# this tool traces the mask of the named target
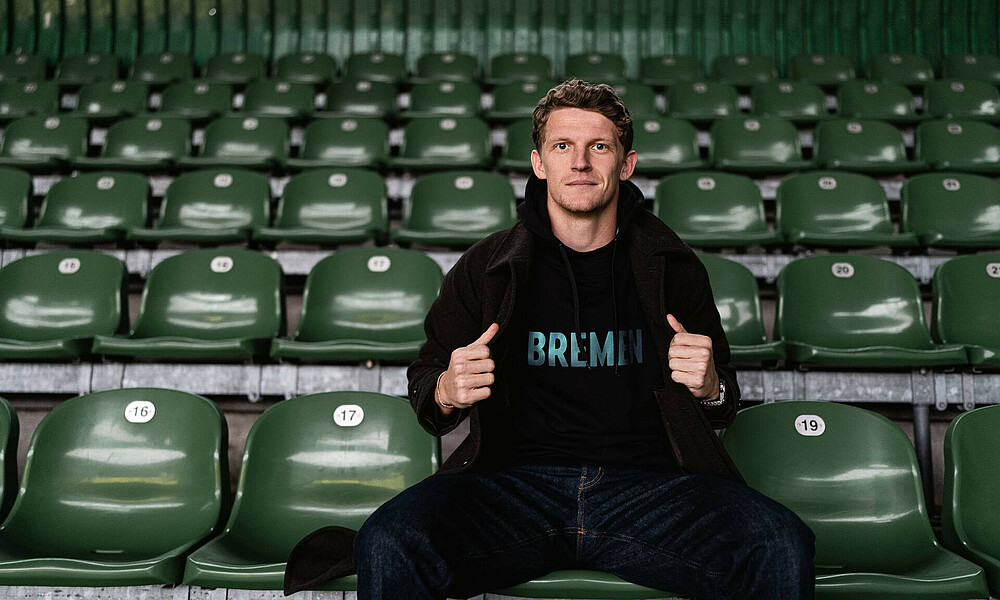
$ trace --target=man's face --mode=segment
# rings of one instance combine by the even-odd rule
[[[618,182],[629,177],[635,167],[636,153],[632,151],[625,155],[618,137],[618,131],[611,120],[597,112],[576,108],[559,108],[549,114],[544,130],[540,148],[532,152],[531,159],[535,176],[547,180],[549,198],[559,209],[579,215],[601,212],[617,198]]]

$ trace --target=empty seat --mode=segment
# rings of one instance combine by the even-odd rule
[[[851,60],[846,56],[838,54],[800,54],[789,59],[787,65],[789,79],[816,84],[825,89],[832,89],[855,78],[855,70]]]
[[[326,92],[327,99],[324,110],[316,114],[317,117],[360,116],[382,118],[388,115],[394,110],[396,102],[396,94],[394,84],[385,82],[361,79],[337,82],[330,85]]]
[[[982,120],[993,123],[1000,121],[1000,93],[994,84],[985,81],[969,80],[962,81],[954,80],[950,81],[938,80],[928,84],[924,91],[924,112],[935,118],[948,119]]]
[[[256,355],[266,355],[271,339],[282,334],[284,327],[284,305],[281,270],[277,262],[262,253],[238,248],[193,250],[167,258],[152,268],[147,277],[135,322],[127,336],[96,336],[91,350],[96,354],[167,359],[247,359]]]
[[[0,519],[6,519],[17,495],[18,486],[17,457],[19,434],[20,430],[18,417],[14,406],[4,398],[0,397],[0,469],[2,469],[2,489],[0,489]]]
[[[128,311],[127,274],[125,264],[113,256],[89,250],[51,250],[15,260],[0,270],[0,353],[0,358],[7,360],[71,359],[89,354],[92,340],[96,335],[111,335],[125,332],[128,327]]]
[[[517,81],[497,85],[493,90],[493,107],[484,114],[489,121],[510,121],[523,118],[531,118],[534,110],[537,105],[547,92],[549,84],[535,81]]]
[[[246,241],[251,231],[256,227],[265,225],[269,222],[270,189],[266,176],[241,169],[206,169],[183,174],[172,181],[166,191],[155,227],[150,229],[134,228],[129,231],[128,240],[156,243],[167,240],[190,243],[218,243]]]
[[[487,84],[495,85],[517,81],[549,81],[553,76],[553,72],[551,62],[548,57],[541,54],[523,53],[508,53],[495,55],[491,60],[489,74],[485,79]]]
[[[812,161],[803,160],[798,130],[790,122],[783,119],[768,117],[741,118],[736,117],[717,121],[712,125],[710,154],[714,168],[734,171],[760,173],[765,172],[787,172],[812,166]]]
[[[915,152],[918,159],[925,162],[936,170],[952,170],[991,174],[1000,173],[1000,132],[992,125],[979,121],[951,121],[937,120],[921,124],[917,129],[915,140]]]
[[[949,424],[944,443],[944,481],[942,505],[942,536],[946,547],[983,567],[993,597],[1000,595],[1000,527],[995,510],[996,500],[1000,495],[997,463],[1000,458],[994,436],[1000,423],[1000,407],[990,406],[960,414]]]
[[[933,343],[927,327],[918,283],[906,269],[894,263],[872,256],[834,254],[809,256],[796,259],[783,268],[778,277],[775,336],[785,342],[788,358],[797,362],[862,368],[909,367],[967,364],[964,346],[951,344],[939,345]]]
[[[898,129],[888,123],[868,120],[851,121],[839,119],[820,123],[815,129],[813,153],[817,166],[823,168],[844,169],[866,173],[906,173],[925,170],[928,166],[922,161],[910,161],[907,156],[902,135]]]
[[[607,53],[581,53],[567,56],[565,62],[565,79],[579,79],[593,83],[617,84],[626,81],[626,66],[624,58],[620,55]]]
[[[933,80],[934,76],[933,68],[929,60],[923,56],[911,53],[879,53],[870,57],[867,66],[867,74],[869,79],[892,82],[911,88],[919,88]]]
[[[389,156],[389,130],[385,122],[372,118],[339,117],[335,118],[313,120],[303,131],[303,141],[297,158],[288,159],[285,164],[290,168],[304,168],[328,166],[347,166],[376,167],[387,161]]]
[[[493,593],[502,596],[512,596],[522,598],[562,598],[566,599],[601,598],[636,598],[652,599],[676,596],[675,594],[642,586],[625,581],[617,576],[607,572],[571,569],[553,572],[524,583],[497,590]]]
[[[403,139],[398,157],[390,159],[390,165],[399,168],[419,170],[485,167],[492,161],[492,148],[489,129],[485,122],[473,117],[414,118],[405,126]]]
[[[928,173],[906,179],[901,192],[901,230],[916,233],[922,245],[957,248],[1000,248],[1000,211],[996,199],[1000,197],[1000,182],[980,175],[960,173]]]
[[[792,509],[815,534],[816,597],[825,598],[986,598],[988,594],[981,568],[940,547],[932,531],[924,499],[915,452],[905,433],[884,416],[856,407],[830,402],[787,401],[761,405],[742,410],[721,438],[748,485]]]
[[[283,241],[324,244],[355,242],[386,236],[388,219],[386,186],[383,178],[377,173],[360,169],[327,169],[310,170],[292,177],[285,186],[277,207],[274,227],[258,227],[254,233],[254,239],[274,242]]]
[[[827,171],[813,171],[792,176],[782,181],[778,188],[776,202],[776,222],[789,243],[835,247],[857,247],[874,246],[907,247],[916,245],[917,239],[914,233],[897,234],[894,230],[885,190],[875,179],[858,173]]]
[[[656,117],[660,115],[660,111],[656,101],[656,95],[654,91],[650,86],[640,83],[620,83],[613,86],[615,92],[625,104],[629,111],[631,117],[634,119],[649,117]]]
[[[451,171],[424,176],[417,180],[404,207],[403,222],[400,228],[393,230],[392,238],[395,242],[440,245],[468,246],[490,234],[513,225],[516,221],[514,192],[512,186],[506,178],[496,174],[476,171]]]
[[[233,98],[233,89],[229,83],[211,82],[197,80],[171,84],[164,90],[160,107],[156,116],[172,116],[202,121],[209,120],[227,114],[232,110]]]
[[[266,78],[266,66],[264,57],[260,54],[239,52],[235,53],[216,53],[208,58],[203,69],[203,79],[227,83],[240,86],[244,86],[258,79]]]
[[[234,166],[242,166],[254,168],[277,168],[288,158],[290,142],[288,125],[282,119],[232,116],[219,118],[206,125],[203,142],[197,157],[185,157],[178,161],[180,165],[188,167]]]
[[[760,190],[748,176],[719,172],[692,172],[667,176],[657,184],[654,207],[654,213],[686,242],[698,247],[722,247],[777,243],[780,239],[779,233],[768,229],[763,201]]]
[[[18,169],[0,167],[0,227],[11,228],[19,228],[24,226],[27,220],[29,203],[32,192],[32,182],[30,174]]]
[[[479,114],[481,107],[481,91],[478,84],[466,81],[452,81],[430,81],[417,83],[413,85],[410,91],[410,103],[408,109],[397,112],[399,117],[404,118],[444,116],[475,116]]]
[[[59,91],[55,84],[49,81],[23,81],[9,80],[0,82],[0,125],[15,119],[33,115],[48,115],[58,112],[59,104]]]
[[[754,85],[751,92],[752,112],[758,115],[782,118],[796,124],[808,125],[831,117],[826,106],[826,95],[818,85],[804,82],[771,82]]]
[[[839,115],[845,118],[881,120],[897,124],[912,123],[923,119],[923,115],[917,115],[914,95],[904,86],[890,82],[864,80],[847,82],[840,86],[837,94]]]
[[[329,84],[335,77],[338,71],[338,67],[336,59],[328,54],[312,52],[300,52],[284,55],[276,62],[275,76],[276,80],[319,86]]]
[[[455,52],[436,52],[421,55],[417,60],[414,81],[439,81],[443,80],[457,82],[476,82],[479,77],[478,58],[470,54]]]
[[[406,69],[403,55],[384,52],[372,52],[370,53],[359,53],[351,55],[344,64],[344,79],[352,81],[365,80],[375,82],[382,82],[394,85],[404,80],[406,76]]]
[[[943,343],[964,345],[968,350],[970,362],[975,365],[1000,366],[1000,333],[995,325],[995,310],[1000,300],[1000,253],[962,256],[950,259],[938,266],[932,279],[932,322],[935,338]]]
[[[304,83],[292,83],[285,81],[259,80],[247,86],[241,113],[262,117],[277,117],[289,120],[300,121],[309,117],[313,114],[315,106],[314,94],[312,85]]]
[[[641,174],[661,174],[673,171],[704,167],[706,163],[701,159],[696,130],[691,124],[683,120],[671,118],[637,118],[633,117],[634,138],[632,148],[638,155],[635,172]]]
[[[174,83],[190,79],[194,70],[191,54],[172,52],[142,54],[134,59],[130,69],[130,78],[151,86],[161,87]]]
[[[307,278],[302,313],[293,339],[275,339],[271,345],[271,357],[322,361],[413,360],[426,340],[423,325],[427,312],[437,296],[442,280],[441,270],[435,261],[422,253],[406,248],[357,248],[335,252],[315,265]]]
[[[707,269],[715,302],[729,344],[732,363],[750,363],[764,361],[774,361],[784,359],[785,355],[782,342],[767,340],[757,282],[750,270],[739,263],[716,255],[700,254],[699,258]]]
[[[504,146],[500,157],[497,161],[497,169],[519,172],[527,172],[532,170],[530,159],[531,152],[536,148],[532,136],[533,123],[531,118],[525,118],[514,122],[507,126]]]
[[[59,168],[66,168],[72,165],[77,157],[86,155],[88,140],[88,126],[86,120],[77,117],[63,116],[47,116],[36,115],[15,120],[8,125],[0,139],[0,165],[15,166],[31,170]]]
[[[663,56],[649,56],[641,59],[639,69],[639,79],[642,83],[655,87],[668,87],[683,83],[693,82],[704,78],[701,62],[697,57],[685,55],[667,55]]]
[[[8,585],[79,586],[112,586],[174,584],[181,579],[185,555],[211,535],[223,513],[228,492],[227,437],[224,416],[213,402],[192,394],[170,390],[142,388],[99,392],[61,402],[42,419],[31,438],[20,491],[12,512],[0,531],[0,578]],[[70,526],[74,535],[65,535]]]
[[[42,203],[38,219],[34,227],[25,229],[0,226],[0,239],[24,242],[35,242],[42,241],[67,244],[89,244],[123,240],[128,229],[145,226],[150,188],[146,178],[141,174],[118,172],[97,172],[62,178],[51,187]]]
[[[2,54],[0,58],[0,81],[34,81],[39,82],[47,79],[47,63],[45,58],[39,55],[17,54]]]
[[[690,83],[682,83],[669,87],[666,93],[666,114],[673,117],[686,119],[695,123],[705,123],[721,118],[740,114],[737,91],[734,87],[723,83],[699,81]]]
[[[93,122],[107,122],[141,113],[146,110],[148,95],[148,87],[143,83],[120,80],[105,80],[85,85],[80,90],[78,96],[78,104],[74,114],[88,119]]]
[[[77,88],[101,80],[112,80],[117,79],[119,66],[117,58],[110,54],[99,54],[93,53],[67,56],[60,61],[57,67],[54,79],[60,87],[66,87]]]
[[[166,169],[174,165],[182,158],[188,157],[191,152],[191,127],[188,121],[183,119],[140,116],[121,120],[111,125],[98,157],[79,157],[75,165],[86,168],[149,170]]]
[[[711,67],[711,76],[715,80],[742,88],[748,88],[757,84],[769,82],[778,78],[777,65],[772,57],[759,55],[744,55],[722,55],[714,57]]]
[[[285,400],[269,408],[255,421],[247,438],[233,511],[222,534],[189,556],[183,578],[186,585],[240,589],[282,589],[287,555],[303,537],[322,526],[337,525],[357,530],[374,510],[397,493],[430,475],[438,466],[438,441],[422,431],[405,399],[370,392],[335,391]],[[355,590],[356,575],[327,583],[325,589]]]
[[[988,82],[994,85],[1000,84],[1000,57],[995,55],[979,54],[951,54],[944,57],[942,61],[943,79],[978,80]]]

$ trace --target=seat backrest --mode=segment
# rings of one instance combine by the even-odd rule
[[[126,266],[118,258],[99,252],[75,249],[71,250],[56,250],[21,258],[0,269],[0,338],[27,341],[84,338],[123,332],[128,328],[128,299]]]
[[[541,54],[521,53],[510,53],[494,56],[490,61],[490,78],[499,81],[541,81],[550,79],[553,75],[551,60],[546,56]]]
[[[985,117],[994,118],[1000,115],[1000,93],[994,84],[969,78],[968,80],[938,80],[930,83],[924,90],[924,111],[937,118],[954,119]]]
[[[954,243],[960,239],[971,245],[997,246],[996,240],[1000,239],[1000,207],[995,200],[1000,197],[1000,182],[992,178],[974,174],[945,172],[923,174],[908,178],[904,184],[901,193],[901,230],[917,233],[925,243],[932,245],[939,241]]]
[[[284,320],[282,273],[278,263],[262,253],[238,248],[197,249],[167,258],[155,266],[148,275],[131,337],[142,338],[173,336],[205,340],[234,339],[263,339],[276,337],[283,332]]]
[[[895,163],[905,163],[907,158],[903,137],[899,130],[889,123],[871,120],[853,120],[838,119],[820,123],[815,130],[813,152],[819,166],[838,167],[846,163],[871,163],[876,164]]]
[[[190,155],[191,149],[191,126],[187,119],[146,117],[133,117],[115,122],[108,130],[107,137],[100,156],[127,159],[154,161],[165,160],[173,160]]]
[[[21,227],[27,222],[28,205],[32,190],[31,176],[27,173],[18,169],[0,167],[0,226]]]
[[[726,161],[735,164],[745,161],[752,162],[762,161],[778,163],[802,160],[802,153],[798,133],[794,125],[787,120],[770,117],[754,117],[746,118],[734,117],[716,121],[711,128],[712,140],[710,150],[715,162]]]
[[[361,169],[336,168],[310,170],[293,176],[286,185],[278,205],[275,223],[276,227],[308,227],[320,229],[363,228],[384,232],[387,227],[387,193],[384,179],[377,173]]]
[[[270,188],[266,177],[259,173],[241,169],[204,169],[183,174],[172,181],[166,191],[159,215],[157,227],[187,227],[197,229],[211,229],[227,227],[243,227],[247,228],[266,225],[269,219]]]
[[[1000,426],[1000,406],[988,406],[958,415],[949,425],[944,442],[944,480],[942,504],[942,533],[946,544],[952,548],[958,548],[962,542],[975,552],[995,558],[1000,556],[1000,521],[997,517],[996,500],[1000,495],[1000,478],[997,466],[1000,461],[1000,447],[996,443],[996,432]]]
[[[657,186],[654,212],[663,221],[682,236],[686,233],[729,233],[767,230],[764,204],[760,190],[748,176],[712,171],[700,171],[671,175],[662,179]]]
[[[826,95],[818,85],[806,82],[791,82],[784,81],[758,84],[752,88],[751,99],[754,114],[788,119],[792,121],[823,118],[827,116]]]
[[[410,158],[435,159],[447,159],[457,157],[484,160],[492,154],[488,125],[476,117],[426,117],[411,120],[404,129],[404,139],[400,148],[400,156]]]
[[[634,119],[659,116],[660,112],[656,102],[656,95],[654,90],[650,86],[640,83],[619,83],[614,86],[614,90],[619,97],[625,104],[628,109],[631,116]]]
[[[261,54],[240,52],[234,53],[230,51],[211,55],[204,65],[203,72],[204,78],[227,82],[242,85],[254,80],[264,78],[266,74],[266,63],[264,58]]]
[[[385,52],[370,52],[366,53],[357,53],[349,56],[344,65],[344,80],[363,80],[377,81],[395,84],[401,81],[406,75],[405,59],[402,55]]]
[[[250,157],[282,160],[289,155],[289,128],[283,119],[247,117],[220,117],[207,125],[205,129],[204,141],[199,154],[204,157],[225,158],[234,157],[239,158]]]
[[[315,119],[303,131],[303,141],[300,151],[300,158],[330,161],[335,164],[375,164],[389,157],[389,129],[385,122],[377,118],[351,117]]]
[[[721,438],[748,485],[792,509],[816,534],[815,564],[818,569],[898,571],[927,558],[936,546],[923,496],[915,453],[907,435],[887,418],[863,409],[831,402],[786,401],[743,409]],[[865,551],[857,545],[862,541],[865,547],[878,552]]]
[[[674,163],[680,165],[700,160],[700,152],[697,136],[697,130],[689,123],[681,119],[666,117],[651,117],[645,118],[633,117],[634,133],[633,148],[639,156],[637,165],[641,167],[644,159],[667,164]]]
[[[958,54],[949,54],[942,59],[943,79],[978,80],[995,84],[1000,83],[1000,57],[989,54],[977,54],[962,53]]]
[[[913,94],[903,85],[886,81],[857,80],[844,83],[838,87],[838,113],[845,118],[867,118],[891,120],[896,117],[912,117],[917,113]]]
[[[146,109],[148,101],[148,87],[143,83],[133,81],[115,80],[102,80],[84,86],[79,92],[78,101],[79,110],[86,115],[103,115],[107,113],[132,114],[140,113]]]
[[[934,166],[958,170],[975,169],[983,165],[992,170],[1000,165],[1000,132],[991,124],[969,120],[939,120],[922,123],[917,129],[915,140],[915,152],[917,159],[925,161]]]
[[[738,86],[749,86],[760,83],[764,83],[778,78],[778,74],[776,64],[773,58],[760,55],[744,55],[719,55],[713,59],[711,67],[711,76],[716,80]]]
[[[626,80],[626,66],[624,58],[618,54],[595,53],[580,53],[567,56],[565,62],[565,73],[566,79],[581,79],[593,83],[603,83],[612,84]]]
[[[63,116],[45,116],[40,115],[25,117],[14,121],[8,125],[0,139],[0,156],[34,159],[39,158],[73,161],[76,157],[86,155],[88,139],[88,126],[86,120],[77,117]]]
[[[481,233],[485,235],[512,226],[516,220],[514,191],[509,181],[501,175],[479,171],[449,171],[423,176],[415,183],[403,212],[403,226],[409,229],[447,233]]]
[[[59,94],[57,86],[52,81],[26,81],[4,80],[0,83],[0,119],[8,119],[29,114],[50,114],[58,111]]]
[[[666,111],[668,115],[684,118],[690,115],[705,117],[720,118],[739,114],[737,89],[728,84],[716,82],[697,81],[670,86],[666,93]]]
[[[240,480],[232,514],[225,532],[238,544],[265,554],[263,560],[284,562],[293,546],[307,534],[321,527],[334,524],[357,530],[375,509],[404,489],[432,474],[438,464],[438,441],[420,428],[407,400],[370,392],[339,391],[308,395],[280,402],[267,410],[256,420],[246,440]]]
[[[814,83],[823,87],[835,86],[855,78],[855,70],[851,60],[846,56],[838,54],[802,54],[789,58],[787,65],[789,79]]]
[[[478,84],[468,81],[428,81],[414,84],[410,91],[410,102],[409,111],[416,113],[463,115],[475,115],[479,113],[481,106],[481,90]]]
[[[37,224],[38,227],[52,227],[68,229],[85,229],[123,230],[145,226],[147,218],[147,202],[151,191],[147,179],[140,174],[124,172],[104,171],[93,173],[87,173],[61,179],[51,187],[42,204]]]
[[[932,279],[932,307],[931,318],[934,337],[944,343],[972,345],[1000,350],[1000,331],[995,325],[995,314],[1000,298],[1000,254],[992,253],[954,257],[938,266]]]
[[[699,258],[708,271],[712,292],[729,345],[752,345],[765,343],[767,340],[757,282],[750,270],[739,263],[716,255],[706,254],[699,254]]]
[[[802,232],[843,233],[880,233],[891,234],[894,230],[890,217],[888,201],[884,190],[875,179],[861,174],[846,172],[824,171],[812,171],[791,176],[782,181],[778,189],[776,199],[776,222],[786,234]]]
[[[910,53],[876,53],[869,58],[867,66],[867,76],[871,79],[894,82],[907,86],[923,85],[934,79],[933,67],[927,58],[918,54]]]
[[[671,86],[678,83],[695,81],[704,78],[703,68],[697,57],[686,55],[665,55],[661,56],[647,56],[640,61],[639,72],[639,80],[649,85],[660,86]]]
[[[295,117],[312,114],[315,105],[313,86],[309,84],[283,81],[260,80],[249,85],[246,91],[242,111],[260,116]]]
[[[512,160],[522,160],[526,161],[530,160],[531,151],[535,149],[535,145],[532,136],[533,123],[531,118],[525,118],[513,122],[507,126],[506,135],[506,142],[503,149],[503,157]]]
[[[99,392],[63,401],[41,420],[30,441],[20,492],[10,517],[2,528],[4,537],[38,555],[84,559],[134,560],[156,556],[175,548],[192,544],[208,535],[217,525],[228,490],[227,431],[222,413],[212,401],[180,391],[141,388]]]
[[[477,57],[470,54],[455,52],[436,52],[421,55],[418,59],[416,65],[416,76],[421,78],[437,80],[464,81],[472,82],[478,78],[479,66]]]
[[[170,85],[164,90],[160,109],[161,112],[177,114],[181,116],[190,115],[202,118],[226,113],[232,109],[233,97],[233,88],[229,83],[196,80],[175,83]]]
[[[329,54],[313,52],[301,52],[286,55],[277,60],[275,67],[275,80],[310,84],[314,85],[327,84],[335,77],[338,70],[337,59]]]
[[[327,89],[326,111],[334,113],[362,116],[380,117],[392,111],[395,105],[396,97],[395,89],[392,82],[361,80],[344,80],[332,83]]]
[[[20,429],[16,410],[12,404],[4,398],[0,397],[0,470],[2,474],[0,481],[3,487],[0,491],[0,521],[6,518],[16,498],[18,489],[17,454]]]

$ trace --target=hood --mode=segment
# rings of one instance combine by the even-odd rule
[[[538,178],[532,173],[529,177],[525,190],[525,200],[517,208],[519,216],[523,221],[526,228],[541,239],[558,245],[558,241],[551,229],[551,223],[547,209],[547,181]],[[619,190],[617,220],[619,237],[624,235],[628,228],[636,211],[641,210],[645,202],[642,193],[636,185],[629,180],[619,181]]]

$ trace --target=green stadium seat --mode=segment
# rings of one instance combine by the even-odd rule
[[[675,596],[673,594],[627,582],[612,574],[604,572],[570,569],[556,571],[528,582],[495,591],[496,595],[524,598],[552,598],[575,599],[603,598],[610,599],[655,599]]]
[[[976,80],[988,82],[994,85],[1000,85],[1000,57],[995,55],[975,54],[951,54],[944,57],[942,61],[942,71],[943,79]]]
[[[912,275],[902,266],[873,256],[832,254],[808,256],[796,259],[783,268],[778,277],[775,337],[784,341],[789,359],[800,363],[866,368],[908,368],[968,364],[964,347],[952,344],[935,345],[927,328],[919,285]]]
[[[408,361],[415,359],[426,338],[423,328],[423,321],[440,288],[442,278],[441,269],[435,261],[421,252],[399,248],[383,247],[379,248],[357,248],[335,252],[315,265],[307,278],[301,315],[296,333],[292,339],[274,339],[271,345],[271,356],[276,358],[318,361],[360,361],[375,360]]]
[[[390,166],[403,169],[422,170],[486,167],[490,164],[492,157],[492,149],[489,129],[485,122],[473,117],[414,118],[406,125],[399,156],[389,160]]]
[[[642,83],[656,88],[673,86],[684,83],[691,83],[705,78],[701,63],[696,57],[683,55],[666,55],[664,56],[649,56],[641,59],[639,69],[639,79]]]
[[[936,340],[942,343],[963,345],[967,348],[971,364],[979,366],[1000,367],[1000,333],[995,326],[995,308],[1000,300],[1000,253],[961,256],[950,259],[938,266],[932,279],[932,331]]]
[[[713,59],[711,67],[711,76],[714,80],[741,88],[748,88],[761,83],[766,83],[779,78],[776,64],[773,58],[761,55],[720,55]]]
[[[70,360],[89,354],[92,340],[97,335],[110,335],[128,331],[128,278],[125,264],[113,256],[95,251],[74,249],[70,250],[53,250],[15,260],[0,270],[0,302],[5,308],[0,313],[0,357],[4,360]]]
[[[327,98],[324,110],[316,114],[317,117],[334,117],[351,116],[381,118],[386,117],[395,109],[396,101],[396,93],[394,84],[380,81],[362,80],[349,80],[331,84],[326,91]]]
[[[281,268],[274,260],[260,252],[238,248],[219,248],[194,250],[167,258],[155,266],[147,277],[136,319],[128,336],[96,336],[92,348],[94,354],[176,360],[229,359],[248,359],[254,356],[266,355],[271,339],[284,333],[284,305]]]
[[[830,169],[843,169],[872,174],[887,173],[908,173],[926,170],[928,165],[922,161],[910,161],[907,156],[901,132],[889,123],[869,120],[852,120],[836,119],[817,124],[814,134],[813,156],[818,167]]]
[[[931,527],[913,446],[903,431],[886,417],[857,407],[831,402],[786,401],[752,407],[741,411],[722,435],[723,443],[749,486],[792,509],[815,534],[816,597],[821,598],[892,598],[925,599],[989,597],[982,569],[939,546]]]
[[[0,81],[31,81],[40,82],[47,79],[47,63],[45,58],[39,55],[17,54],[0,55]]]
[[[474,55],[457,52],[436,52],[421,55],[416,62],[416,72],[411,81],[431,81],[476,82],[479,78],[479,67],[478,60]]]
[[[406,77],[405,58],[400,54],[381,52],[370,52],[368,53],[357,53],[350,56],[344,66],[344,80],[353,81],[365,80],[375,82],[382,82],[394,85],[403,81]]]
[[[975,80],[953,81],[938,80],[927,84],[924,93],[924,112],[935,118],[949,119],[982,120],[993,123],[1000,122],[1000,94],[995,85],[989,82]]]
[[[672,117],[686,119],[696,124],[710,122],[720,118],[739,115],[738,96],[736,89],[728,84],[713,82],[698,81],[698,82],[677,84],[668,88],[666,94],[666,114]]]
[[[0,397],[0,464],[3,471],[2,489],[0,489],[0,519],[6,519],[17,495],[18,485],[17,462],[17,452],[20,429],[18,417],[14,406],[4,398]]]
[[[532,136],[533,123],[531,117],[515,121],[507,126],[505,143],[500,157],[497,161],[497,169],[516,172],[528,172],[532,170],[530,159],[530,154],[535,148]]]
[[[580,53],[567,56],[565,62],[565,79],[579,79],[593,83],[616,84],[626,82],[626,66],[624,58],[620,55],[605,53]]]
[[[378,167],[389,159],[389,130],[384,121],[372,118],[341,117],[315,120],[306,127],[303,133],[303,141],[297,158],[291,158],[286,161],[286,166],[293,169],[330,166]]]
[[[802,159],[802,152],[798,132],[793,124],[783,119],[768,117],[756,117],[748,118],[734,117],[716,121],[711,128],[711,141],[710,153],[714,167],[718,169],[755,173],[770,172],[787,172],[812,167],[812,161]]]
[[[212,243],[245,242],[253,228],[266,225],[269,220],[270,190],[267,178],[261,174],[240,169],[205,169],[183,174],[171,182],[162,202],[156,227],[150,229],[134,228],[129,231],[127,239],[145,243],[154,243],[167,240],[189,243]]]
[[[631,117],[635,119],[660,116],[661,112],[658,107],[656,101],[656,93],[650,86],[640,83],[621,83],[613,86],[616,93],[625,104],[629,111]]]
[[[412,118],[452,116],[463,117],[473,117],[478,116],[481,110],[481,90],[477,83],[457,81],[427,81],[414,84],[409,92],[410,102],[408,109],[398,111],[397,116],[404,119]]]
[[[0,167],[0,227],[15,228],[23,227],[27,223],[29,203],[32,193],[32,182],[31,177],[27,172],[17,169]]]
[[[786,357],[782,341],[767,341],[757,282],[750,270],[736,262],[713,254],[700,254],[699,258],[707,269],[716,306],[730,347],[731,362],[740,364],[782,360]]]
[[[65,244],[90,244],[123,240],[128,229],[145,226],[150,188],[146,178],[141,174],[108,171],[84,174],[62,178],[51,187],[42,203],[38,219],[33,228],[25,228],[0,226],[0,239],[18,242],[36,242],[41,241]]]
[[[550,84],[536,81],[514,81],[497,85],[492,91],[493,103],[492,108],[485,112],[485,117],[492,122],[507,122],[525,118],[531,118],[534,110],[538,103],[550,88]]]
[[[825,93],[817,84],[803,82],[789,82],[784,81],[758,84],[753,86],[751,93],[752,112],[757,115],[785,119],[797,125],[811,125],[831,117],[827,109]]]
[[[923,161],[936,170],[962,171],[989,174],[1000,173],[1000,132],[992,125],[979,121],[951,121],[937,120],[921,124],[917,129],[915,139],[915,152],[918,159]]]
[[[993,597],[1000,596],[1000,533],[995,510],[996,500],[1000,495],[997,472],[998,449],[993,440],[998,426],[998,406],[988,406],[958,415],[949,424],[944,443],[944,482],[942,508],[942,536],[946,547],[984,568],[990,591]]]
[[[843,55],[837,54],[801,54],[790,58],[787,63],[788,78],[797,81],[812,83],[826,89],[833,89],[843,83],[853,80],[856,75],[851,59]]]
[[[632,149],[636,151],[638,156],[635,172],[639,174],[649,174],[658,175],[674,171],[704,167],[705,163],[700,156],[696,130],[691,124],[681,119],[667,118],[633,118],[634,139]]]
[[[0,125],[16,119],[34,115],[50,115],[58,112],[59,104],[59,90],[53,82],[45,81],[38,82],[9,80],[0,82]]]
[[[916,233],[922,245],[949,248],[1000,248],[1000,210],[995,199],[1000,198],[1000,183],[994,179],[975,174],[941,172],[924,174],[908,178],[902,187],[901,196],[901,230]]]
[[[257,227],[253,236],[255,240],[271,242],[283,241],[316,244],[336,244],[386,238],[388,223],[387,194],[384,179],[377,173],[361,169],[343,168],[326,168],[307,171],[292,177],[286,185],[277,206],[274,227]]]
[[[925,116],[917,114],[914,95],[903,85],[885,81],[857,80],[844,83],[840,86],[837,94],[838,102],[838,114],[843,118],[881,120],[896,124],[913,123],[922,120]]]
[[[86,155],[88,140],[88,125],[85,119],[69,116],[47,116],[36,115],[15,120],[7,126],[0,141],[0,166],[13,166],[31,170],[50,170],[54,168],[65,168],[73,164],[77,157]]]
[[[337,61],[334,57],[326,54],[311,52],[300,52],[283,56],[276,62],[275,79],[295,83],[308,84],[316,86],[326,86],[333,81],[338,71]]]
[[[305,83],[293,83],[285,81],[259,80],[248,85],[245,93],[243,106],[240,113],[260,117],[276,117],[285,119],[289,121],[302,121],[309,118],[313,114],[315,107],[313,86]]]
[[[254,422],[246,442],[238,487],[232,513],[222,534],[189,556],[184,575],[185,585],[237,589],[282,589],[286,560],[293,547],[309,533],[324,526],[338,525],[357,530],[374,510],[401,491],[432,474],[438,465],[438,441],[421,430],[406,400],[370,392],[338,391],[309,395],[283,401],[269,408]],[[355,590],[357,576],[349,576],[326,584],[327,589]]]
[[[699,247],[726,247],[773,244],[782,241],[779,232],[768,230],[763,201],[760,190],[748,176],[721,172],[700,171],[666,176],[657,185],[653,212],[687,243]]]
[[[77,108],[73,114],[87,119],[94,123],[106,123],[145,112],[147,107],[149,90],[146,84],[121,80],[102,80],[83,86],[79,91]]]
[[[910,247],[917,245],[917,236],[911,232],[898,234],[894,231],[885,190],[875,179],[858,173],[830,171],[812,171],[787,177],[778,187],[776,199],[776,222],[789,243],[840,248],[877,246]]]
[[[61,402],[42,419],[32,435],[19,494],[10,515],[0,530],[0,579],[7,585],[64,586],[126,586],[177,583],[182,575],[185,556],[215,531],[228,495],[227,434],[223,413],[214,403],[199,396],[173,390],[138,388],[93,393]]]
[[[926,57],[911,53],[879,53],[870,57],[867,66],[867,75],[869,79],[896,83],[911,88],[919,88],[934,80],[933,66]]]
[[[506,53],[496,55],[491,59],[489,73],[485,78],[485,83],[492,85],[497,85],[505,83],[529,81],[540,82],[552,80],[553,71],[550,59],[542,54],[520,53]]]
[[[188,53],[164,52],[143,54],[139,56],[132,62],[129,78],[146,84],[150,86],[161,87],[190,79],[194,72],[193,58]]]
[[[171,116],[200,121],[207,121],[230,113],[233,106],[233,88],[229,83],[208,82],[198,80],[193,81],[174,83],[167,87],[163,93],[162,100],[157,116]]]
[[[147,171],[168,169],[176,163],[180,158],[189,156],[191,152],[191,127],[188,121],[182,119],[141,116],[121,120],[111,125],[108,130],[105,142],[98,157],[81,157],[77,159],[76,166],[84,168],[123,169]]]
[[[204,66],[203,78],[212,81],[227,83],[236,86],[244,86],[255,80],[262,79],[267,76],[265,58],[261,54],[237,52],[239,53],[218,53],[209,57]]]
[[[420,244],[454,246],[469,246],[490,234],[514,225],[516,220],[514,191],[509,181],[501,175],[477,171],[450,171],[423,176],[417,180],[404,207],[403,220],[401,227],[392,231],[392,241],[405,244]]]
[[[239,166],[251,168],[275,168],[283,164],[290,152],[289,127],[282,119],[232,116],[218,118],[207,125],[204,134],[204,140],[197,157],[183,157],[177,164],[187,167]]]
[[[76,88],[102,80],[116,80],[119,76],[119,66],[117,57],[110,54],[101,54],[93,53],[68,56],[63,58],[59,63],[56,70],[54,79],[60,87]]]

